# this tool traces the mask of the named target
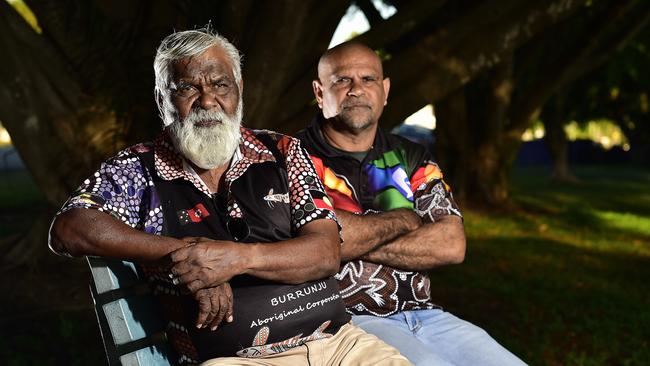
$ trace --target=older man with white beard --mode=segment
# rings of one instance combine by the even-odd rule
[[[155,57],[156,97],[165,129],[153,142],[130,147],[105,162],[65,203],[52,224],[50,246],[56,253],[74,256],[89,255],[131,260],[140,264],[156,290],[168,320],[167,334],[177,352],[181,364],[203,362],[208,365],[291,365],[311,363],[329,365],[409,365],[408,361],[394,349],[350,324],[333,275],[338,270],[340,233],[334,212],[309,158],[298,140],[272,132],[242,128],[242,81],[239,52],[227,40],[207,29],[174,33],[163,40]]]

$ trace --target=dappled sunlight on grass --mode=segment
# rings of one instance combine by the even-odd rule
[[[523,212],[520,216],[533,216],[528,219],[539,223],[538,233],[541,237],[564,242],[568,245],[593,249],[650,256],[650,174],[640,170],[621,168],[586,167],[576,172],[583,183],[576,185],[554,185],[547,182],[540,173],[529,169],[514,176],[515,187],[512,194],[521,207]],[[513,214],[502,219],[521,220]],[[484,222],[484,227],[492,224]],[[484,216],[478,220],[487,220]]]
[[[603,212],[602,211],[594,213],[605,222],[608,227],[619,229],[619,230],[646,236],[650,239],[650,217],[644,217],[628,213],[612,212]]]
[[[448,310],[483,327],[499,341],[532,365],[604,365],[612,364],[643,365],[650,357],[650,298],[647,284],[650,278],[650,174],[633,169],[589,167],[576,172],[583,184],[574,186],[560,186],[549,184],[542,170],[527,170],[514,177],[514,198],[520,209],[508,213],[464,212],[468,246],[466,260],[461,266],[440,267],[432,272],[432,297]]]

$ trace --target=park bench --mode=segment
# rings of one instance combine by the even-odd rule
[[[162,366],[175,365],[175,357],[164,331],[165,325],[157,303],[146,282],[142,273],[134,263],[97,257],[87,257],[91,272],[92,278],[90,282],[91,293],[109,365],[138,366]]]

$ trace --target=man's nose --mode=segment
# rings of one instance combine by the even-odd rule
[[[362,95],[365,93],[363,88],[360,82],[358,81],[352,80],[350,84],[350,87],[347,93],[348,96],[353,96],[357,97]]]
[[[216,93],[210,88],[204,88],[199,94],[195,102],[195,106],[200,107],[205,110],[211,109],[219,105],[218,102]]]

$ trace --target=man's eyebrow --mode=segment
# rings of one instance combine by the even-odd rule
[[[332,79],[335,79],[345,77],[349,77],[349,73],[333,73],[331,76]]]
[[[218,74],[213,75],[215,76],[210,75],[208,78],[209,82],[231,81],[234,79],[227,74],[228,73],[220,73]],[[178,84],[194,84],[195,79],[196,80],[200,80],[201,78],[182,77],[175,81]]]
[[[230,82],[234,79],[227,74],[223,74],[216,77],[210,79],[211,82],[217,82],[226,81]]]

